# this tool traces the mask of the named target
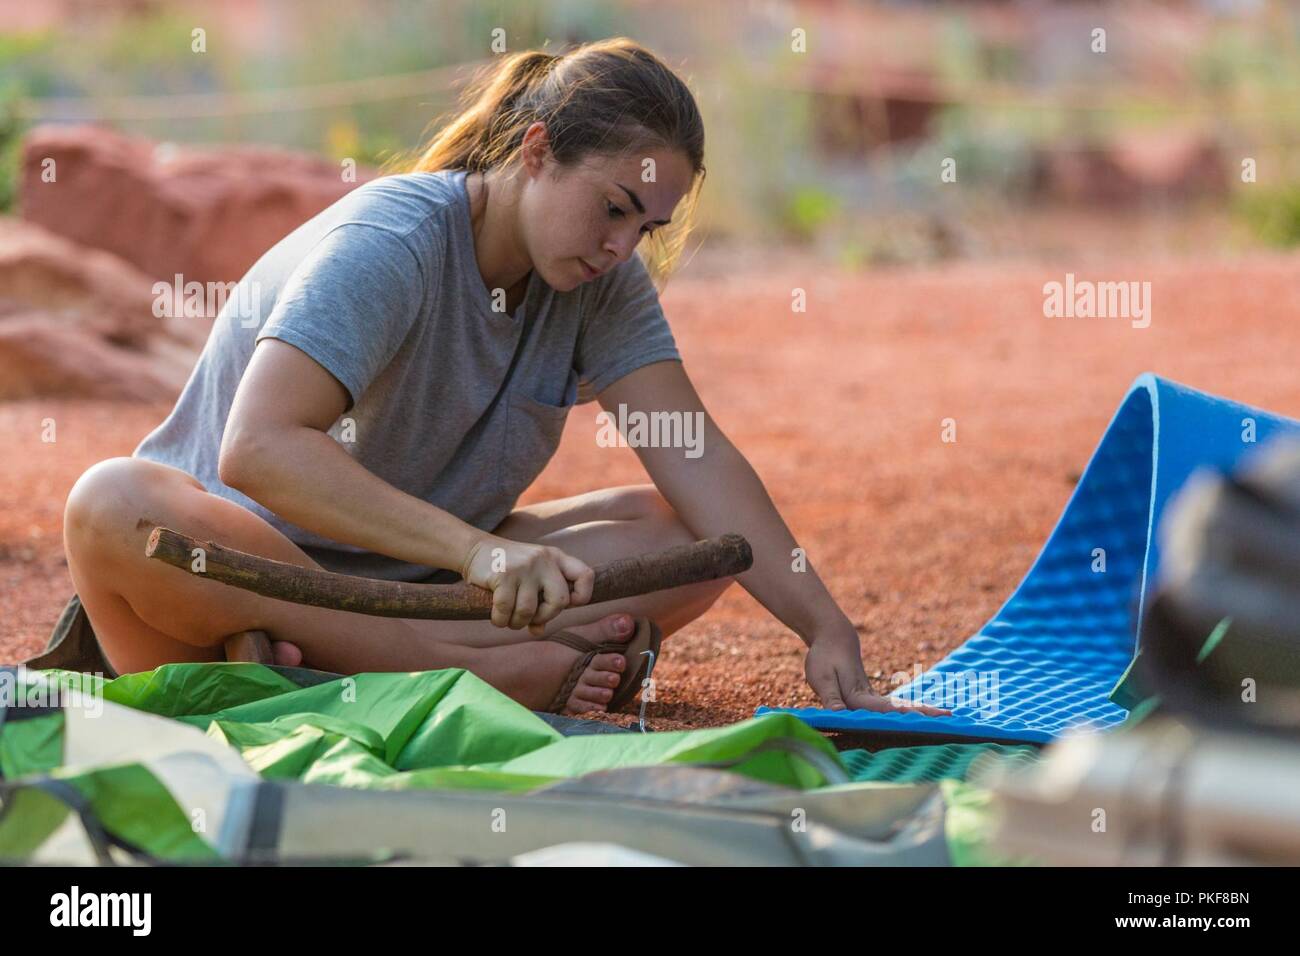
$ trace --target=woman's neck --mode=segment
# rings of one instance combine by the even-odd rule
[[[503,180],[495,169],[484,174],[470,172],[465,180],[469,195],[476,262],[486,288],[511,290],[526,279],[533,265],[518,240],[516,180]]]

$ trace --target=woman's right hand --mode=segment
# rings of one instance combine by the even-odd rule
[[[545,624],[567,607],[584,605],[591,599],[595,572],[583,562],[554,547],[518,542],[488,534],[481,537],[470,549],[460,571],[464,581],[494,592],[491,619],[495,626],[516,629],[526,627],[536,636],[542,636]]]

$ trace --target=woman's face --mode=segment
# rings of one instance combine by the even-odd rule
[[[671,219],[675,207],[690,188],[693,176],[688,159],[678,151],[654,149],[617,156],[591,154],[570,167],[559,166],[547,148],[530,154],[525,137],[524,183],[520,199],[520,235],[534,267],[551,287],[559,291],[569,291],[629,259],[642,239]]]

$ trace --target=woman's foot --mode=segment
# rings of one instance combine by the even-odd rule
[[[565,645],[540,638],[477,649],[481,666],[468,665],[469,669],[518,702],[534,710],[542,710],[550,706],[557,692],[564,683],[580,653]],[[595,655],[580,677],[563,709],[566,714],[605,711],[629,663],[621,653]],[[628,641],[636,631],[636,621],[629,613],[614,613],[594,623],[567,627],[565,631],[597,644]],[[300,666],[304,655],[296,644],[284,641],[270,641],[273,663],[280,666]],[[232,645],[227,645],[228,660],[261,660],[244,649],[236,653]]]
[[[284,641],[272,641],[271,644],[274,663],[280,666],[296,667],[302,664],[303,656],[299,647],[292,643]]]
[[[227,638],[224,645],[225,660],[236,662],[249,662],[292,667],[301,665],[303,660],[302,652],[298,646],[290,642],[270,640],[266,632],[261,630],[248,630]]]
[[[513,645],[514,652],[531,651],[537,655],[528,689],[521,696],[506,690],[512,697],[531,709],[540,710],[549,707],[581,653],[563,644],[539,639],[531,644]],[[563,708],[563,713],[570,714],[605,711],[628,666],[632,667],[622,653],[596,654],[584,670]],[[636,621],[629,613],[614,613],[594,623],[564,628],[565,632],[581,637],[595,644],[610,642],[625,643],[636,633]]]

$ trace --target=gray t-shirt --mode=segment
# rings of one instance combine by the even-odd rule
[[[218,453],[233,396],[258,339],[276,337],[304,351],[340,381],[351,395],[348,409],[328,431],[354,459],[393,486],[435,505],[488,532],[497,527],[554,454],[569,410],[642,365],[681,358],[644,265],[636,255],[603,276],[563,294],[550,288],[534,269],[521,304],[513,315],[497,310],[477,268],[464,171],[386,176],[361,186],[284,238],[259,259],[226,300],[191,376],[169,417],[136,448],[134,455],[179,467],[200,480],[209,492],[237,502],[270,522],[330,571],[394,580],[425,580],[435,569],[398,560],[326,538],[288,522],[218,479]]]

